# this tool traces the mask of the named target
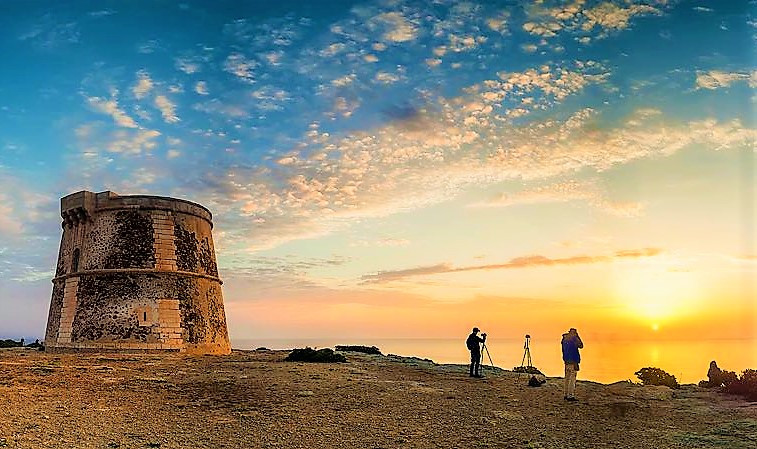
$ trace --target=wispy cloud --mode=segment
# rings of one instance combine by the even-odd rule
[[[592,206],[614,215],[625,217],[631,217],[638,216],[643,210],[643,204],[639,202],[628,202],[614,201],[607,199],[606,195],[594,182],[570,180],[511,193],[502,193],[484,201],[473,203],[469,207],[480,208],[505,207],[520,204],[532,204],[556,202],[583,201]]]
[[[195,92],[200,95],[208,95],[209,93],[207,86],[207,83],[204,81],[198,81],[195,85]]]
[[[137,128],[138,126],[134,119],[132,118],[118,106],[118,92],[116,89],[112,89],[111,94],[111,98],[93,97],[88,97],[87,100],[88,104],[96,111],[110,116],[117,125],[128,128]]]
[[[191,58],[180,57],[175,59],[175,67],[186,74],[193,74],[198,72],[201,70],[201,66],[200,62],[195,59]]]
[[[748,82],[749,87],[753,88],[757,87],[757,71],[747,72],[728,72],[715,70],[705,72],[701,71],[697,72],[695,84],[697,89],[707,89],[711,90],[728,87],[735,82],[744,81]]]
[[[599,255],[593,256],[583,255],[561,258],[550,258],[539,255],[526,256],[514,258],[505,263],[467,266],[463,267],[455,267],[447,263],[443,263],[430,266],[399,270],[385,271],[361,276],[361,284],[379,284],[403,280],[411,277],[485,270],[518,269],[538,267],[546,267],[608,263],[618,259],[630,259],[655,256],[661,254],[662,250],[658,248],[642,248],[644,249],[624,250],[618,251],[610,255]]]
[[[154,103],[155,107],[159,109],[165,122],[168,123],[175,123],[181,120],[179,118],[176,114],[176,109],[175,104],[170,101],[165,95],[159,95],[155,97]]]
[[[154,85],[149,75],[146,71],[141,71],[137,73],[137,83],[132,87],[132,91],[134,95],[137,99],[141,99],[145,97],[152,89]]]
[[[32,43],[35,47],[45,50],[52,50],[66,45],[79,43],[81,35],[79,24],[74,21],[65,21],[57,18],[50,14],[45,14],[39,21],[39,22],[23,33],[18,36],[18,40]]]
[[[252,60],[239,53],[234,53],[229,55],[224,63],[224,70],[236,76],[238,79],[247,83],[253,83],[255,78],[254,75],[254,70],[258,64]]]

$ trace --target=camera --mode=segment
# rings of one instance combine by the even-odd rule
[[[485,337],[488,335],[486,333],[482,333],[482,337],[486,338]]]

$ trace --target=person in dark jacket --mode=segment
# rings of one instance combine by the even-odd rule
[[[475,377],[479,378],[483,377],[480,372],[481,352],[480,344],[484,343],[486,339],[486,335],[484,332],[481,337],[478,336],[479,328],[474,327],[471,334],[468,337],[466,341],[466,345],[471,354],[470,372],[469,373],[470,377]]]
[[[580,356],[579,349],[583,348],[583,343],[575,328],[571,328],[568,332],[563,334],[561,343],[563,360],[565,365],[564,399],[570,401],[576,401],[575,395],[575,391],[577,372],[579,370]]]

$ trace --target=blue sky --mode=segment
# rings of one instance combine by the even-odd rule
[[[569,278],[583,280],[571,290],[593,305],[621,309],[648,290],[628,293],[624,279],[605,285],[608,270],[656,279],[681,305],[725,299],[743,307],[752,291],[746,276],[754,273],[754,238],[755,36],[755,2],[664,1],[469,2],[400,0],[371,2],[69,2],[0,1],[0,308],[0,335],[39,335],[44,324],[59,236],[58,198],[81,189],[176,196],[203,203],[215,213],[218,254],[233,337],[266,334],[285,304],[306,309],[313,298],[324,298],[337,314],[355,302],[379,309],[398,300],[410,315],[419,304],[460,303],[482,297],[564,301]],[[536,256],[553,261],[588,256],[588,266],[530,265],[449,273],[449,267],[497,265]],[[712,273],[712,282],[690,293],[680,280],[666,278],[672,267],[681,272]],[[305,321],[290,334],[322,335],[321,324]],[[391,328],[377,325],[364,332],[384,336]]]

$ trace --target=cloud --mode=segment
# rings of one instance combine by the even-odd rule
[[[396,82],[400,80],[399,76],[388,72],[382,71],[378,71],[375,76],[375,81],[385,84],[391,84]]]
[[[661,14],[660,10],[651,6],[643,4],[632,4],[625,8],[621,7],[609,2],[604,2],[593,8],[583,11],[586,21],[580,26],[583,30],[587,31],[596,26],[611,30],[619,30],[627,28],[630,20],[634,16],[648,14]]]
[[[705,72],[701,71],[697,72],[695,84],[697,89],[707,89],[711,90],[728,87],[735,82],[746,81],[752,89],[753,88],[757,87],[757,71],[747,72],[728,72],[715,70]]]
[[[256,62],[247,58],[243,55],[239,53],[233,53],[227,57],[224,63],[224,70],[236,76],[240,80],[246,83],[253,83],[255,78],[253,71],[258,65]]]
[[[0,165],[0,283],[4,280],[15,280],[21,282],[38,280],[40,271],[47,272],[50,265],[48,254],[55,254],[56,243],[48,236],[57,234],[60,230],[58,211],[58,197],[39,191],[39,182],[29,182]],[[35,267],[45,266],[44,271]],[[36,254],[44,254],[43,258]],[[0,291],[4,286],[0,285]]]
[[[661,254],[662,250],[658,248],[645,248],[641,249],[615,251],[613,255],[605,255],[593,256],[583,255],[561,258],[550,258],[539,255],[533,255],[514,258],[505,263],[468,266],[464,267],[454,267],[447,263],[443,263],[430,266],[399,270],[381,271],[375,274],[362,275],[361,284],[380,284],[402,280],[411,277],[485,270],[518,269],[538,267],[546,267],[609,263],[619,259],[651,257]]]
[[[523,30],[529,33],[544,38],[551,38],[563,32],[578,33],[591,33],[595,27],[600,31],[595,37],[600,38],[606,37],[610,32],[628,29],[631,19],[637,16],[662,14],[661,9],[637,0],[628,0],[625,6],[619,6],[608,1],[602,2],[586,9],[584,0],[575,0],[562,6],[547,8],[537,4],[526,9],[531,20],[524,23]],[[665,6],[666,2],[658,2],[661,7]]]
[[[417,37],[418,29],[416,25],[411,22],[399,12],[388,12],[380,14],[374,18],[374,21],[382,23],[387,29],[382,36],[383,40],[391,42],[405,42],[413,40]]]
[[[204,81],[198,81],[195,85],[195,92],[200,95],[208,95],[209,93],[207,87],[207,83]]]
[[[350,246],[355,247],[402,247],[407,246],[411,243],[408,239],[403,239],[390,237],[387,237],[376,240],[369,241],[365,240],[359,240],[351,243]]]
[[[145,97],[152,89],[154,85],[149,75],[146,71],[141,71],[137,73],[137,83],[132,87],[132,91],[134,95],[137,99],[141,99]]]
[[[175,110],[175,106],[165,95],[159,95],[155,97],[154,103],[155,107],[159,109],[165,122],[168,123],[175,123],[181,121],[176,114]]]
[[[502,193],[488,200],[471,204],[470,207],[481,208],[504,207],[521,204],[532,204],[558,202],[583,201],[597,208],[613,215],[624,217],[634,217],[640,215],[643,210],[643,204],[638,202],[621,202],[608,200],[605,195],[595,183],[590,181],[579,181],[571,180],[563,182],[538,187],[513,193]]]
[[[289,240],[326,235],[356,220],[410,210],[449,200],[473,185],[480,187],[512,179],[534,181],[569,175],[580,170],[600,172],[638,159],[669,156],[693,144],[705,145],[715,150],[743,147],[753,141],[757,132],[743,127],[739,121],[721,122],[710,119],[681,123],[666,123],[659,111],[639,110],[614,127],[597,127],[592,111],[582,110],[561,121],[547,119],[516,127],[501,121],[489,121],[484,129],[480,122],[466,124],[468,113],[459,108],[460,101],[446,100],[437,114],[421,110],[404,119],[398,119],[383,127],[341,136],[332,136],[315,126],[308,132],[302,150],[288,154],[285,165],[278,164],[274,172],[264,167],[231,169],[224,175],[213,175],[212,188],[203,190],[202,200],[219,211],[217,215],[235,233],[237,242],[249,242],[250,248],[269,248]],[[566,194],[617,215],[632,216],[641,212],[641,204],[612,202],[595,193],[568,190]],[[536,191],[532,196],[547,195]]]
[[[38,23],[25,32],[18,36],[18,41],[30,42],[34,47],[44,50],[53,50],[67,45],[79,43],[81,34],[79,24],[75,22],[63,22],[56,19],[50,14],[45,14]]]
[[[355,80],[357,75],[353,74],[349,74],[335,79],[331,81],[331,84],[338,87],[343,87],[352,84]]]
[[[110,116],[117,125],[128,128],[137,128],[138,126],[136,122],[127,114],[123,110],[119,108],[117,97],[119,91],[113,89],[111,93],[111,98],[109,99],[98,97],[88,97],[87,100],[88,104],[96,111]]]
[[[508,13],[501,13],[500,15],[486,19],[486,24],[491,30],[496,31],[502,34],[507,33],[507,27],[508,23],[509,15]]]
[[[104,143],[106,150],[112,153],[120,153],[136,155],[156,148],[157,144],[154,140],[162,134],[155,130],[143,129],[139,129],[134,131],[120,130],[113,132],[110,136],[110,140]]]
[[[200,62],[192,58],[175,58],[175,67],[179,70],[187,74],[193,74],[199,72],[201,68]]]

